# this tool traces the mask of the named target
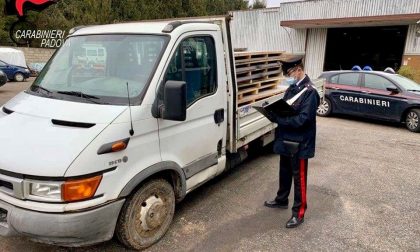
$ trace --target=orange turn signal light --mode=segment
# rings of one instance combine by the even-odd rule
[[[114,152],[118,152],[126,149],[130,140],[130,138],[125,138],[127,139],[124,139],[109,143],[103,145],[98,149],[97,154],[100,155]]]
[[[116,152],[121,151],[125,149],[126,149],[127,145],[126,143],[122,141],[117,141],[119,142],[114,143],[111,148],[113,152]]]
[[[67,202],[71,202],[89,199],[93,197],[94,196],[103,176],[101,175],[91,178],[75,180],[66,181],[62,186],[62,199]]]

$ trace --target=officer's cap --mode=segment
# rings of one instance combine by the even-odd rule
[[[289,58],[285,60],[281,60],[280,62],[282,63],[282,70],[284,75],[287,75],[288,71],[295,67],[300,65],[303,66],[302,59],[303,61],[303,56],[301,55],[299,56],[295,56],[289,57]]]

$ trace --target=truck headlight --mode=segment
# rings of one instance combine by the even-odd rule
[[[96,176],[95,177],[54,182],[55,181],[47,182],[35,181],[29,180],[25,181],[25,198],[36,201],[47,202],[72,202],[90,199],[93,198],[100,183],[102,179],[102,175]]]
[[[26,198],[30,200],[40,201],[53,202],[62,202],[62,190],[61,190],[63,182],[52,182],[30,181],[25,181],[26,187]]]
[[[30,186],[30,195],[36,196],[38,197],[49,198],[59,200],[61,200],[61,184],[57,183],[56,184],[46,183],[32,183]]]

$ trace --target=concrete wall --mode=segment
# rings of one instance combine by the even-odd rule
[[[15,49],[23,51],[26,59],[27,64],[36,63],[45,63],[48,61],[55,51],[55,49],[38,48],[22,47],[12,47]]]

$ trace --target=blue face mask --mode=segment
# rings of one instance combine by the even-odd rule
[[[292,85],[297,83],[297,79],[294,77],[288,77],[287,79],[286,77],[286,82],[288,85]]]

